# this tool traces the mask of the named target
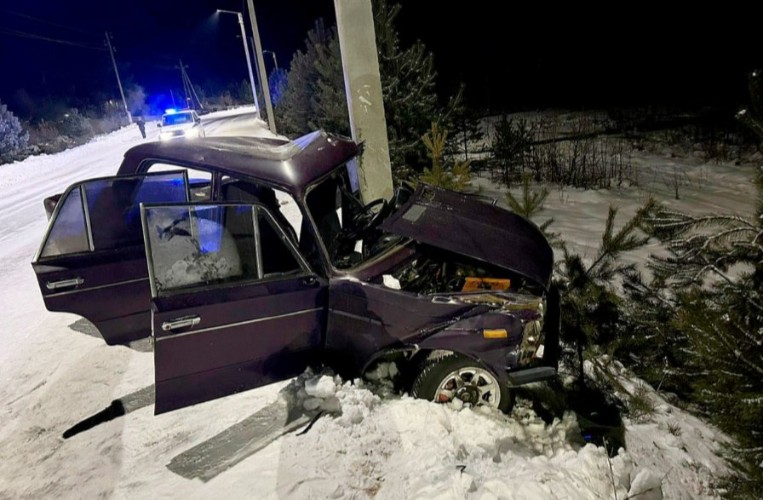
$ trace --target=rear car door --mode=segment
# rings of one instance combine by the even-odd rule
[[[285,379],[302,372],[319,354],[326,325],[327,281],[312,273],[298,252],[295,243],[276,222],[272,214],[262,204],[208,204],[152,205],[142,207],[142,218],[150,275],[155,368],[155,410],[158,414]]]
[[[146,202],[188,202],[187,175],[182,171],[174,171],[93,179],[74,184],[61,197],[50,220],[43,242],[32,265],[47,309],[80,315],[93,323],[108,344],[120,344],[148,336],[150,332],[150,292],[140,218],[140,204]]]

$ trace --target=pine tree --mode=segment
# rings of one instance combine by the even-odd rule
[[[601,243],[596,255],[590,265],[579,255],[571,253],[566,247],[562,248],[564,257],[561,263],[559,285],[562,292],[562,336],[562,340],[577,347],[578,378],[583,383],[583,363],[586,351],[592,349],[604,348],[611,349],[624,331],[623,300],[615,286],[617,279],[634,272],[635,268],[633,264],[624,264],[621,258],[622,254],[640,248],[648,242],[648,236],[641,234],[640,229],[648,215],[654,212],[656,205],[651,199],[627,222],[616,233],[614,228],[617,209],[610,207]]]
[[[337,31],[335,27],[327,28],[320,18],[312,30],[308,33],[305,50],[297,52],[292,59],[287,77],[287,84],[282,94],[280,102],[275,111],[280,131],[289,136],[299,136],[318,128],[322,128],[332,132],[349,135],[349,121]]]
[[[317,77],[314,94],[310,97],[314,114],[308,122],[311,129],[323,128],[341,133],[345,135],[350,135],[349,116],[345,90],[343,69],[341,63],[341,53],[337,30],[334,26],[331,30],[326,43],[315,45],[317,55],[313,62]]]
[[[447,124],[448,129],[452,131],[447,148],[449,154],[454,155],[462,155],[467,160],[475,158],[475,154],[482,152],[483,148],[482,144],[485,134],[483,129],[481,117],[476,113],[459,102],[459,105],[455,108],[451,114],[451,118]],[[460,96],[463,92],[463,87],[459,94]]]
[[[398,5],[390,7],[385,0],[374,0],[373,5],[376,38],[391,160],[394,173],[401,178],[411,177],[428,163],[426,149],[421,139],[429,128],[432,121],[448,120],[460,99],[460,94],[451,99],[447,107],[442,110],[438,107],[435,86],[436,75],[432,56],[420,41],[407,48],[402,48],[394,22],[400,10]],[[284,91],[276,110],[280,130],[289,136],[301,135],[317,128],[349,135],[349,121],[340,52],[336,27],[327,28],[320,19],[308,34],[305,50],[296,53],[291,62]]]
[[[650,257],[649,268],[654,278],[647,284],[635,273],[626,279],[625,288],[629,300],[626,312],[631,341],[627,346],[651,381],[657,380],[690,400],[714,423],[736,439],[727,450],[727,456],[741,474],[724,485],[729,498],[763,498],[763,218],[763,175],[759,172],[757,180],[759,202],[755,215],[747,217],[733,214],[690,215],[659,207],[643,221],[646,232],[663,243],[667,254]],[[751,107],[736,116],[763,140],[763,107],[760,101],[759,73],[755,72],[750,80]],[[661,369],[662,375],[653,372]]]
[[[510,188],[512,183],[518,176],[519,170],[524,168],[524,158],[530,146],[531,133],[525,119],[520,119],[515,121],[504,114],[495,126],[491,141],[492,158],[498,165],[501,177],[501,182]]]
[[[729,456],[746,478],[729,485],[733,496],[756,498],[763,496],[763,471],[760,466],[763,461],[763,223],[763,195],[754,219],[731,215],[714,215],[695,217],[664,209],[657,212],[650,222],[650,233],[665,243],[669,253],[666,257],[652,257],[651,267],[656,277],[664,282],[672,292],[676,302],[674,326],[686,336],[686,369],[696,374],[692,381],[694,398],[717,425],[736,438],[737,444],[729,449]],[[759,192],[763,194],[763,178],[758,177]]]
[[[512,193],[507,191],[506,196],[506,201],[510,210],[530,220],[542,210],[546,199],[549,193],[548,189],[544,187],[539,191],[533,191],[530,189],[531,175],[525,174],[523,177],[522,197],[515,197]],[[558,233],[550,232],[549,227],[555,220],[551,218],[545,221],[538,226],[551,245],[560,248],[564,249],[564,244]]]
[[[5,162],[12,161],[17,154],[27,146],[29,134],[23,130],[21,124],[16,116],[0,101],[0,162]]]
[[[269,82],[271,97],[273,106],[278,107],[280,104],[282,96],[286,89],[288,79],[286,70],[280,67],[271,72],[268,80]]]
[[[420,171],[427,163],[428,154],[421,140],[433,120],[448,125],[449,111],[453,111],[461,97],[454,98],[443,111],[438,107],[436,91],[436,74],[433,57],[422,42],[418,41],[408,48],[401,47],[399,36],[395,27],[395,21],[401,9],[400,5],[388,5],[386,0],[373,0],[376,39],[389,142],[390,155],[393,169],[398,176],[411,175],[404,167],[411,167],[415,171]]]
[[[424,182],[457,191],[462,191],[469,187],[471,178],[468,160],[454,162],[451,166],[446,166],[444,162],[444,155],[448,134],[447,129],[441,129],[437,123],[433,122],[431,125],[431,130],[424,135],[422,139],[432,163],[432,169],[425,168],[420,180]]]

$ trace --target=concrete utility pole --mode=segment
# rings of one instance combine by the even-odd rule
[[[111,57],[119,88],[124,107],[125,112],[129,123],[133,123],[131,114],[128,109],[120,78],[114,56],[113,48],[112,47],[109,33],[106,31],[106,43],[108,47]]]
[[[248,0],[248,9],[253,33],[257,64],[258,65],[260,78],[267,111],[269,128],[273,134],[277,134],[269,88],[267,73],[265,68],[263,56],[261,48],[261,43],[253,4],[253,0]]]
[[[386,122],[384,111],[377,50],[371,0],[334,0],[347,99],[353,140],[365,143],[364,152],[358,169],[361,198],[367,203],[379,198],[389,199],[393,193],[393,189]]]

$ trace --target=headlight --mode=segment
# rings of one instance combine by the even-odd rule
[[[520,346],[519,361],[519,365],[524,365],[531,361],[534,357],[538,358],[542,358],[543,352],[544,333],[542,328],[543,324],[542,319],[526,321],[523,332],[523,338]]]

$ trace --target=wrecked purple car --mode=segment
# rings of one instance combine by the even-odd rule
[[[78,314],[94,324],[108,344],[123,344],[149,336],[155,352],[155,413],[169,411],[291,377],[312,365],[327,364],[345,376],[355,376],[381,362],[396,361],[402,389],[437,403],[458,399],[470,405],[489,405],[508,412],[513,404],[513,387],[555,376],[558,356],[559,296],[550,283],[554,253],[540,231],[524,218],[470,196],[422,184],[415,190],[399,188],[392,199],[360,203],[354,159],[361,151],[358,143],[319,131],[292,141],[252,138],[207,138],[192,142],[170,141],[143,144],[128,150],[116,177],[86,180],[45,201],[50,214],[49,226],[33,264],[47,309]]]

